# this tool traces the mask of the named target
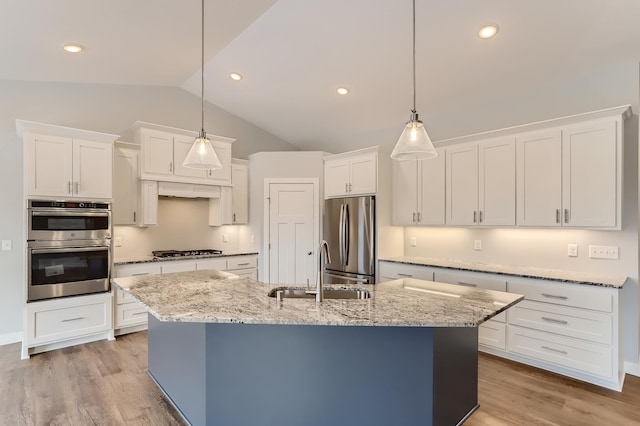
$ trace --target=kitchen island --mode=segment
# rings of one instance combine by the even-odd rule
[[[460,423],[477,408],[477,326],[521,300],[520,295],[410,279],[399,280],[367,287],[371,297],[363,300],[326,299],[318,305],[313,299],[284,299],[280,301],[267,295],[275,286],[223,272],[212,270],[151,276],[117,278],[112,281],[135,298],[149,310],[149,374],[191,425],[245,425],[454,425]]]

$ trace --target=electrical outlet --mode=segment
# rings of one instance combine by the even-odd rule
[[[227,243],[228,241],[228,236],[227,234],[223,234],[223,243]]]
[[[121,247],[122,245],[122,237],[114,237],[114,246],[117,247]]]
[[[416,237],[411,237],[410,239],[410,243],[411,247],[416,247],[417,245],[417,241]]]
[[[255,235],[251,235],[251,243],[255,243]]]
[[[619,259],[619,246],[603,246],[589,245],[589,258],[598,259]]]
[[[577,257],[578,255],[578,245],[576,244],[568,244],[568,250],[567,255],[570,257]]]
[[[12,249],[12,241],[10,240],[2,240],[1,244],[2,248],[2,251],[11,251]]]
[[[474,250],[481,251],[482,249],[482,241],[480,240],[474,240]]]

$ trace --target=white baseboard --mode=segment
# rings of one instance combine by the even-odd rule
[[[21,332],[14,332],[16,333],[0,334],[0,346],[19,342],[22,342],[23,333]]]
[[[625,361],[624,364],[625,373],[639,377],[640,377],[640,361],[638,362],[633,362]]]

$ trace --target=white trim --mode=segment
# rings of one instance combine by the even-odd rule
[[[323,161],[326,162],[326,161],[338,158],[346,158],[351,157],[354,155],[370,153],[379,153],[379,146],[372,146],[374,147],[369,147],[352,151],[345,152],[336,154],[328,154],[323,157]]]
[[[141,129],[148,129],[189,136],[197,137],[199,133],[195,131],[172,127],[158,124],[141,121],[136,121],[129,129],[135,132]],[[208,138],[213,141],[220,141],[225,142],[232,143],[236,141],[236,139],[207,133]]]
[[[640,360],[637,362],[624,361],[624,369],[626,374],[629,374],[635,376],[640,377]]]
[[[87,139],[98,142],[113,142],[121,136],[119,135],[111,134],[62,126],[36,122],[20,119],[16,119],[16,131],[19,137],[23,138],[24,134],[31,133],[50,135],[73,138]]]
[[[21,342],[23,337],[23,333],[21,332],[16,332],[12,333],[9,333],[0,335],[0,346]]]
[[[269,190],[271,184],[313,184],[314,214],[314,227],[313,231],[314,247],[319,246],[320,212],[319,178],[264,178],[263,198],[263,247],[262,264],[260,270],[261,281],[269,283],[270,253],[269,249],[270,233],[270,209]]]

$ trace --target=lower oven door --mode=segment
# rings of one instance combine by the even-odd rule
[[[110,240],[90,240],[88,241],[56,242],[28,242],[27,254],[28,262],[28,282],[27,301],[32,301],[110,291],[110,276],[111,254]]]

